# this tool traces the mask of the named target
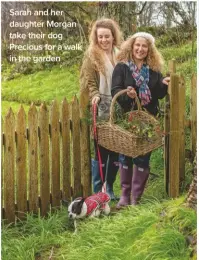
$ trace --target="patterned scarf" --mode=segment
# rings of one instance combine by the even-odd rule
[[[135,80],[136,82],[136,86],[139,87],[139,97],[141,101],[141,105],[145,106],[146,105],[150,102],[151,98],[151,94],[150,90],[148,86],[149,78],[149,66],[147,65],[143,65],[140,70],[137,67],[132,61],[128,61],[128,63],[127,64],[130,70],[131,72],[132,70],[132,76]]]

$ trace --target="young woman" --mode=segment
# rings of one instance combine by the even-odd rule
[[[111,100],[112,100],[111,93],[111,82],[113,70],[116,64],[116,54],[121,41],[121,33],[116,22],[110,19],[100,19],[95,22],[92,27],[89,39],[90,43],[86,52],[85,53],[80,75],[81,91],[88,91],[91,105],[97,104],[98,110],[98,118],[104,120],[108,120],[109,116]],[[113,190],[113,184],[115,180],[118,169],[118,154],[110,151],[100,146],[99,149],[101,157],[103,174],[107,184],[107,193],[110,195],[111,199],[116,199]],[[92,161],[92,173],[93,189],[95,193],[101,191],[102,187],[102,183],[100,175],[99,161],[96,141],[94,141],[95,157]]]
[[[117,101],[126,113],[127,112],[137,108],[134,99],[137,94],[142,106],[149,112],[154,115],[156,115],[158,111],[158,99],[164,98],[167,93],[167,87],[170,80],[170,77],[163,78],[160,72],[163,64],[162,58],[155,46],[155,40],[152,35],[144,32],[140,32],[135,34],[126,41],[124,42],[118,55],[118,63],[114,70],[112,78],[112,88],[111,92],[113,97],[119,90],[128,89],[128,92],[118,97]],[[118,204],[117,209],[130,204],[134,205],[138,203],[144,190],[149,174],[149,164],[151,153],[146,154],[133,159],[123,155],[120,156],[120,166],[122,195]],[[135,167],[131,167],[133,163]]]

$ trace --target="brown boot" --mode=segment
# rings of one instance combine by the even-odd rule
[[[134,205],[138,204],[140,200],[142,195],[145,188],[145,186],[149,176],[149,171],[150,173],[149,167],[147,168],[137,167],[139,166],[134,165],[133,169],[132,186],[132,199],[131,204]]]

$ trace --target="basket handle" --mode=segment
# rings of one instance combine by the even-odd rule
[[[114,115],[113,117],[114,111],[114,106],[117,98],[121,95],[128,92],[130,90],[126,89],[123,89],[125,90],[122,90],[118,92],[117,93],[113,98],[111,103],[110,110],[110,117],[109,121],[111,125],[112,124],[114,123]],[[137,104],[138,109],[140,112],[141,108],[142,110],[140,102],[136,94],[135,100]]]

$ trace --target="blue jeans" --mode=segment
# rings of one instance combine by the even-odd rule
[[[139,167],[146,168],[150,167],[149,166],[150,159],[151,155],[151,152],[148,153],[142,156],[139,156],[135,158],[129,157],[122,154],[119,155],[119,162],[123,165],[125,165],[129,167],[132,167],[132,164],[134,164]]]
[[[102,164],[105,166],[103,172],[104,178],[107,182],[108,183],[112,185],[115,181],[117,173],[119,169],[118,160],[119,162],[119,154],[115,152],[109,150],[99,145],[98,146],[101,158]],[[94,142],[94,157],[95,161],[99,161],[97,150],[97,145],[95,139]],[[99,177],[101,180],[100,174]]]

